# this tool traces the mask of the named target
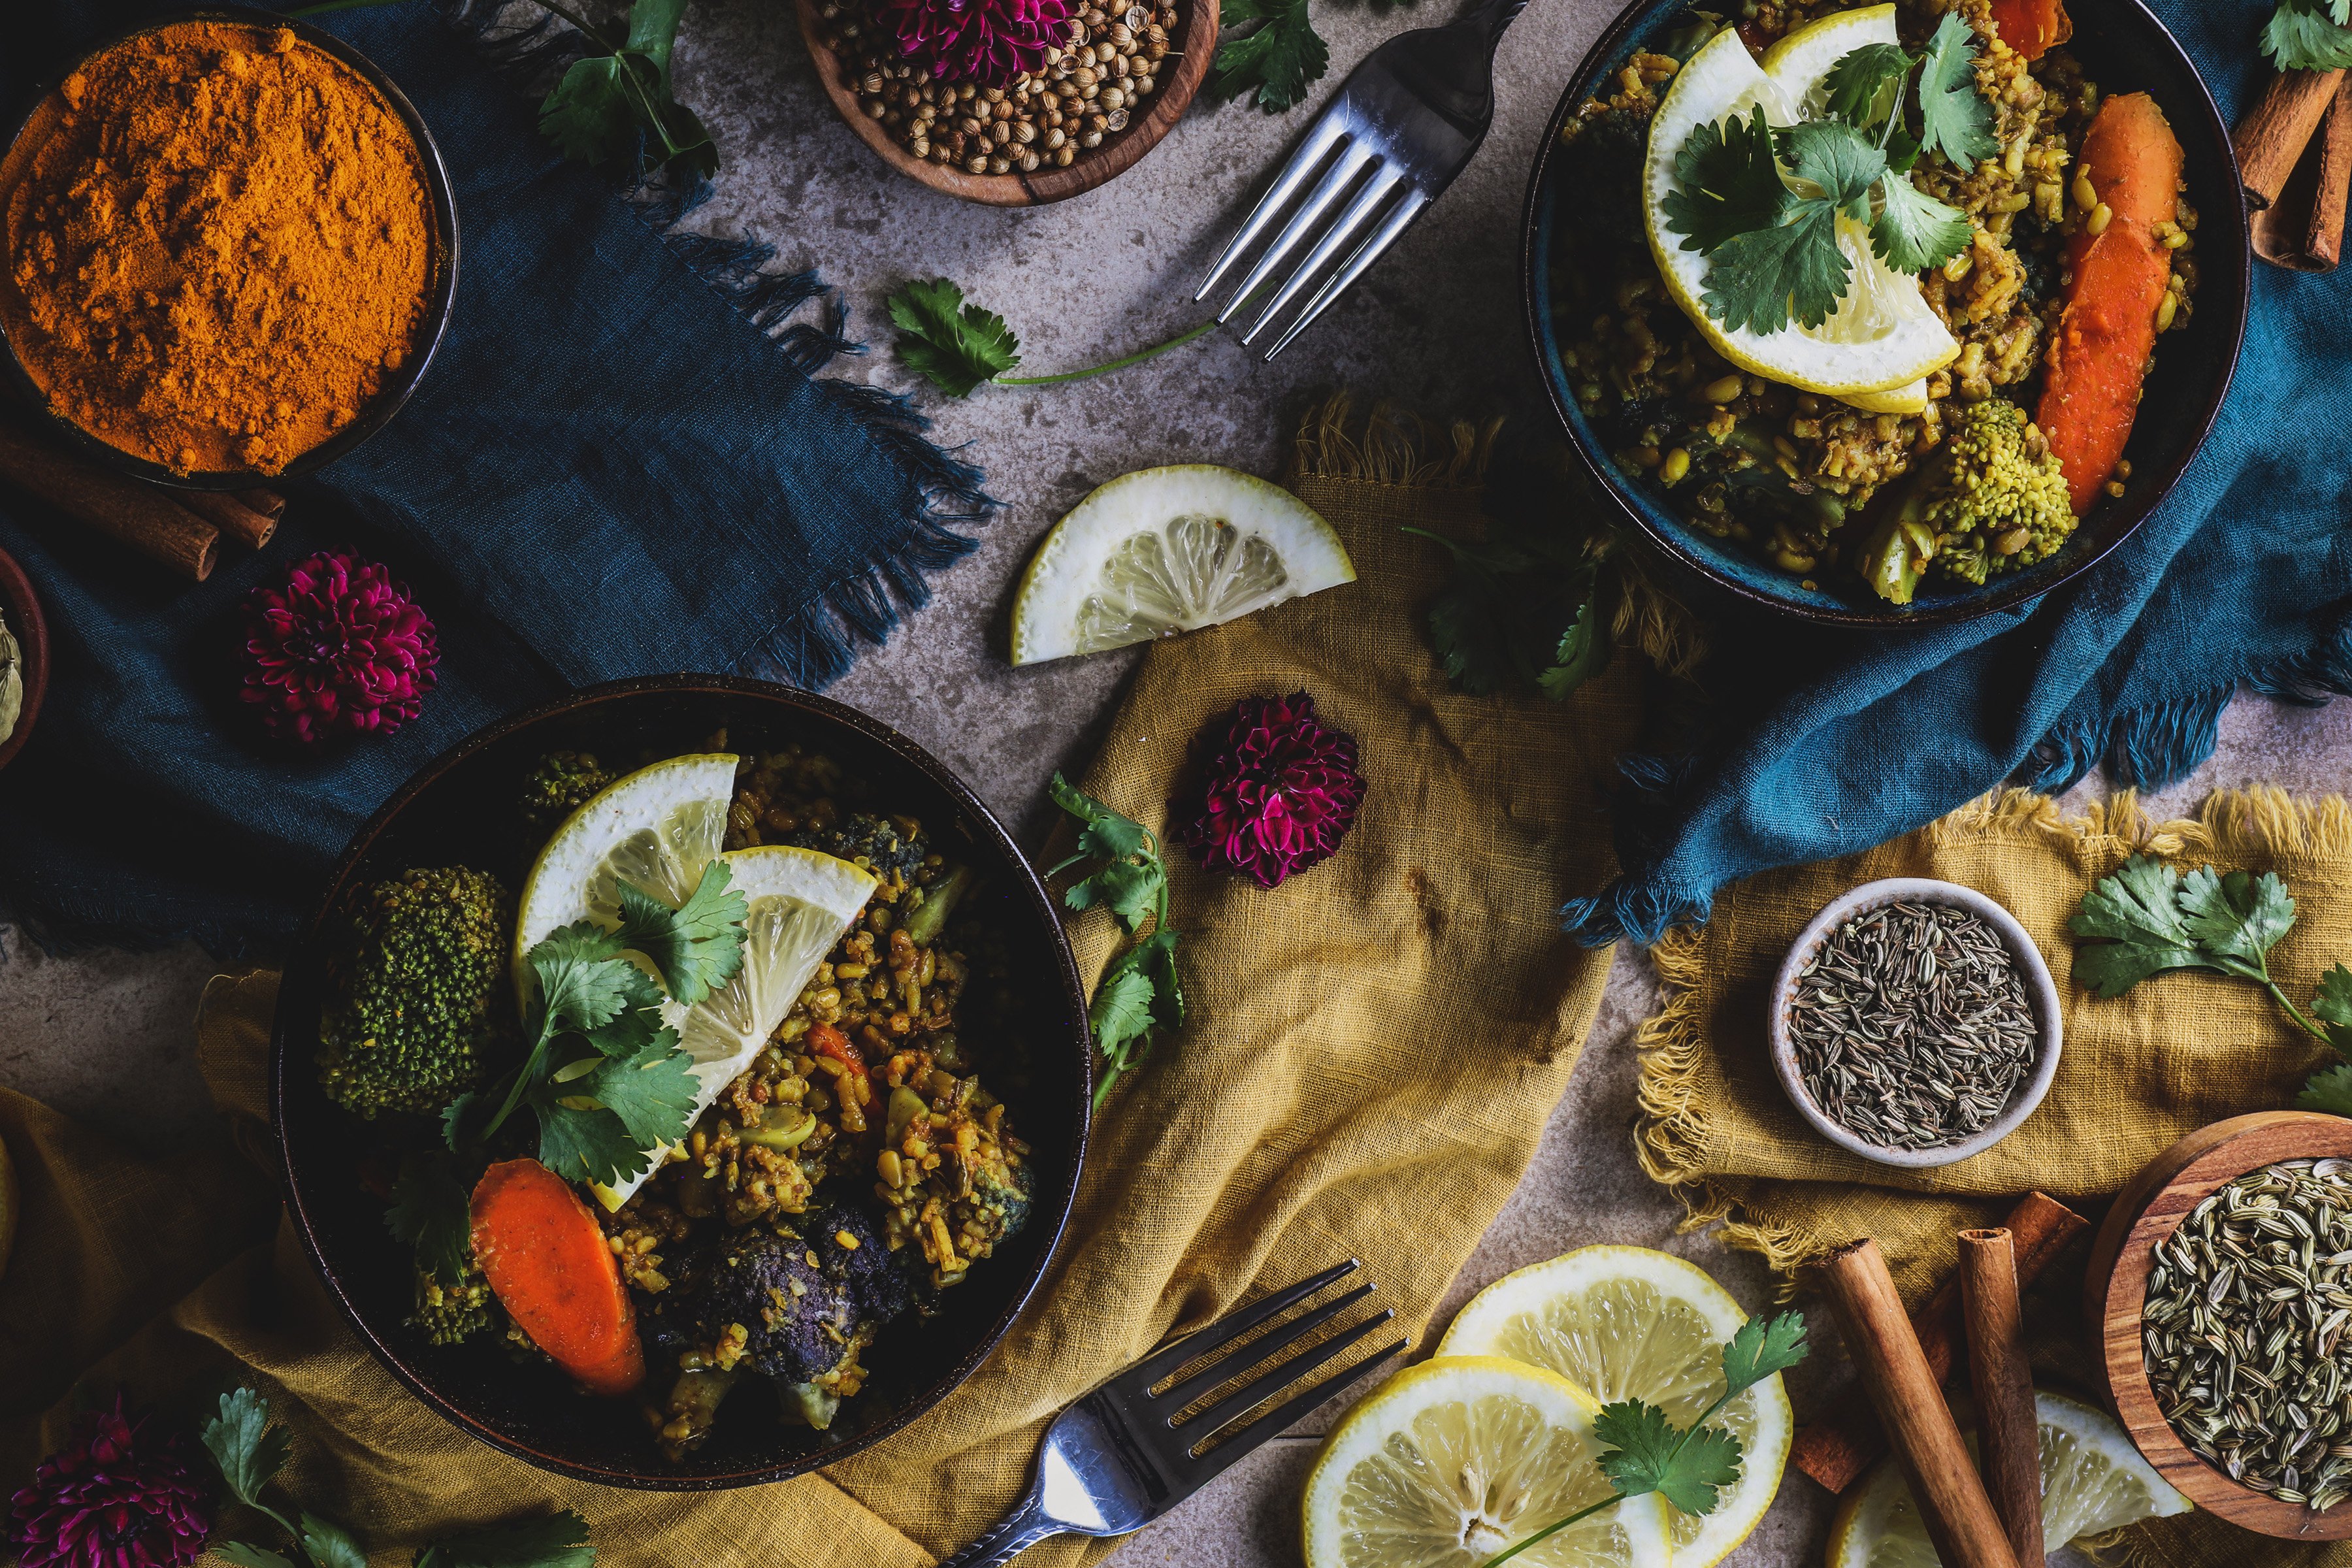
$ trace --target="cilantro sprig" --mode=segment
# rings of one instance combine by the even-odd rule
[[[1086,861],[1097,862],[1097,868],[1066,890],[1065,901],[1072,910],[1107,909],[1131,937],[1150,929],[1106,969],[1090,1009],[1090,1023],[1103,1062],[1094,1100],[1098,1111],[1119,1077],[1140,1061],[1159,1030],[1180,1028],[1185,1021],[1186,1005],[1175,963],[1179,934],[1171,923],[1167,871],[1158,839],[1148,828],[1072,786],[1056,771],[1048,787],[1054,803],[1080,825],[1076,852],[1045,872],[1049,878]]]
[[[2159,973],[2194,968],[2252,982],[2266,990],[2289,1020],[2345,1060],[2313,1075],[2294,1102],[2305,1109],[2352,1116],[2352,970],[2339,963],[2322,977],[2307,1013],[2294,1005],[2268,969],[2267,953],[2292,929],[2297,915],[2294,900],[2277,874],[2217,873],[2210,865],[2184,875],[2152,857],[2135,856],[2087,892],[2069,926],[2081,942],[2074,952],[2074,975],[2101,997],[2111,998]]]
[[[1465,541],[1411,526],[1402,531],[1443,544],[1454,557],[1454,572],[1431,601],[1426,614],[1432,643],[1451,682],[1474,696],[1529,688],[1559,701],[1606,668],[1613,649],[1606,614],[1608,560],[1577,533],[1523,521],[1517,511],[1494,516],[1484,541]]]
[[[2282,0],[2262,33],[2261,49],[2281,70],[2304,69],[2321,71],[2352,68],[2352,0]]]
[[[1772,1319],[1747,1320],[1720,1351],[1726,1390],[1686,1427],[1677,1427],[1664,1410],[1642,1401],[1621,1401],[1605,1405],[1594,1419],[1593,1436],[1607,1446],[1597,1460],[1614,1494],[1536,1531],[1487,1561],[1482,1568],[1496,1568],[1548,1538],[1625,1499],[1656,1493],[1685,1514],[1704,1515],[1716,1509],[1721,1491],[1738,1483],[1744,1457],[1742,1444],[1728,1430],[1709,1424],[1728,1403],[1764,1380],[1803,1361],[1810,1352],[1802,1314],[1791,1310]]]
[[[1895,46],[1873,43],[1840,58],[1824,79],[1826,117],[1781,129],[1769,126],[1763,111],[1696,126],[1675,154],[1676,188],[1662,203],[1666,227],[1708,261],[1702,304],[1724,326],[1769,335],[1795,321],[1811,329],[1823,323],[1844,298],[1853,268],[1836,240],[1839,217],[1867,225],[1874,253],[1894,269],[1913,274],[1943,264],[1968,246],[1972,232],[1965,215],[1916,189],[1908,177],[1920,157],[1933,153],[1965,170],[1998,151],[1990,107],[1975,89],[1976,34],[1956,13],[1948,13],[1923,53],[1916,58]],[[1905,90],[1916,73],[1916,131],[1906,119]]]
[[[232,1497],[278,1526],[288,1539],[285,1552],[236,1539],[212,1542],[213,1550],[240,1568],[365,1568],[366,1553],[351,1530],[298,1507],[292,1519],[265,1500],[264,1492],[290,1459],[292,1434],[269,1420],[269,1403],[247,1386],[220,1396],[217,1415],[206,1421],[199,1435]],[[414,1554],[413,1568],[593,1568],[596,1553],[590,1542],[586,1520],[568,1510],[550,1515],[533,1517],[421,1548]]]
[[[1328,68],[1328,48],[1309,18],[1309,0],[1228,0],[1220,11],[1221,39],[1213,64],[1210,91],[1221,100],[1249,98],[1265,113],[1280,112],[1296,105]]]
[[[1018,337],[1000,315],[968,301],[960,287],[945,279],[908,282],[886,300],[888,312],[898,333],[894,345],[904,364],[950,397],[965,398],[982,385],[1039,386],[1085,379],[1136,365],[1205,336],[1220,324],[1213,319],[1165,342],[1121,358],[1076,371],[1034,377],[1012,376],[1022,362]]]

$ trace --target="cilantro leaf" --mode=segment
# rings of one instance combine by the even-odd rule
[[[591,51],[569,67],[541,104],[540,127],[565,155],[593,165],[622,164],[635,160],[642,174],[646,153],[658,153],[652,164],[707,178],[719,167],[715,142],[692,111],[672,99],[669,68],[675,36],[688,0],[634,0],[626,37],[617,47],[583,19],[560,12],[580,27]]]
[[[1156,989],[1151,976],[1141,970],[1132,950],[1123,954],[1105,974],[1088,1013],[1098,1047],[1108,1059],[1124,1065],[1128,1046],[1147,1035],[1152,1025],[1152,1008]]]
[[[898,332],[894,345],[902,363],[951,397],[966,397],[978,386],[1020,365],[1019,342],[1002,317],[965,301],[961,289],[943,278],[929,282],[909,281],[886,301],[888,313]]]
[[[1138,946],[1139,966],[1152,978],[1154,988],[1152,1009],[1154,1026],[1171,1028],[1181,1027],[1186,1020],[1187,1005],[1174,960],[1179,933],[1171,930],[1158,930]]]
[[[200,1432],[201,1440],[215,1460],[232,1496],[248,1506],[261,1509],[260,1491],[285,1465],[291,1452],[291,1436],[285,1428],[270,1426],[268,1402],[247,1386],[220,1396],[218,1415],[206,1421]]]
[[[2209,865],[2189,874],[2179,886],[2178,901],[2189,935],[2205,953],[2263,969],[2266,952],[2294,924],[2296,908],[2283,881],[2273,873],[2265,873],[2258,879],[2240,869],[2220,877]]]
[[[300,1515],[301,1528],[300,1544],[312,1568],[366,1568],[366,1556],[348,1530],[306,1511]]]
[[[539,1124],[538,1159],[565,1180],[615,1186],[645,1171],[650,1163],[650,1150],[639,1144],[616,1112],[586,1097],[562,1094],[556,1086],[541,1085],[530,1095]]]
[[[473,1258],[470,1236],[470,1194],[446,1156],[419,1152],[404,1157],[393,1188],[385,1222],[394,1237],[415,1247],[418,1266],[449,1287],[462,1283]]]
[[[295,1568],[293,1563],[282,1554],[239,1541],[213,1542],[212,1550],[240,1568]]]
[[[1074,787],[1056,771],[1048,786],[1050,796],[1056,805],[1084,824],[1077,844],[1081,857],[1102,858],[1120,858],[1144,851],[1150,836],[1144,826]]]
[[[1685,236],[1683,250],[1709,254],[1738,235],[1774,226],[1797,201],[1780,174],[1763,109],[1759,105],[1747,123],[1735,119],[1696,126],[1676,155],[1676,188],[1667,193],[1661,205],[1668,230]]]
[[[1100,905],[1108,908],[1131,934],[1139,929],[1146,915],[1154,912],[1165,884],[1165,870],[1155,858],[1142,865],[1123,859],[1110,861],[1096,873],[1073,885],[1065,895],[1065,901],[1072,910],[1084,910]]]
[[[742,894],[731,889],[731,870],[722,859],[714,858],[706,865],[694,892],[674,911],[659,900],[625,881],[617,885],[622,924],[618,937],[625,947],[646,955],[660,972],[672,996],[683,1005],[693,1006],[730,982],[740,969],[748,905]]]
[[[1886,171],[1885,154],[1852,126],[1837,121],[1811,121],[1775,132],[1774,142],[1796,177],[1820,186],[1824,200],[1858,221],[1869,217],[1868,196]]]
[[[1555,701],[1566,700],[1577,689],[1606,669],[1612,652],[1611,630],[1599,606],[1599,595],[1591,592],[1576,612],[1576,618],[1561,638],[1555,653],[1555,663],[1537,679],[1541,693]]]
[[[1228,100],[1254,93],[1256,105],[1268,114],[1293,107],[1328,69],[1328,48],[1309,20],[1307,0],[1234,0],[1220,13],[1223,37],[1214,58],[1211,89],[1220,100]],[[1229,29],[1249,22],[1258,24],[1245,34],[1235,36]]]
[[[1580,648],[1606,662],[1606,646],[1587,649],[1576,641],[1582,618],[1598,596],[1596,565],[1588,557],[1583,536],[1496,516],[1485,541],[1465,541],[1419,529],[1405,530],[1444,545],[1454,557],[1454,571],[1431,601],[1427,613],[1432,642],[1448,679],[1461,690],[1477,696],[1531,684],[1568,682],[1559,695],[1579,683],[1549,672],[1576,664]]]
[[[1898,46],[1881,43],[1863,46],[1837,60],[1823,79],[1827,114],[1866,131],[1882,126],[1900,107],[1903,86],[1915,61]]]
[[[1901,174],[1891,172],[1880,184],[1881,208],[1870,229],[1874,254],[1898,272],[1915,273],[1943,265],[1971,244],[1972,228],[1961,212],[1921,192]]]
[[[2075,949],[2074,977],[2103,997],[2115,997],[2150,975],[2176,969],[2214,967],[2197,949],[2178,898],[2182,879],[2170,868],[2148,856],[2134,856],[2114,874],[2096,882],[2068,925],[2077,937],[2105,940]]]
[[[2000,149],[1992,132],[1992,108],[1977,90],[1974,65],[1979,49],[1974,29],[1956,12],[1948,12],[1932,37],[1923,61],[1917,90],[1921,115],[1920,142],[1924,152],[1940,151],[1957,168],[1970,170]]]
[[[538,982],[540,1005],[551,1029],[589,1029],[611,1021],[639,994],[629,977],[635,966],[612,963],[625,951],[619,937],[583,920],[554,932],[530,950],[525,958]]]
[[[690,1056],[677,1048],[677,1034],[666,1028],[631,1058],[605,1060],[582,1081],[582,1092],[614,1114],[636,1143],[649,1149],[671,1144],[683,1137],[692,1123],[699,1086]]]
[[[1809,328],[1820,326],[1845,295],[1852,267],[1835,242],[1836,205],[1826,198],[1797,201],[1780,226],[1735,236],[1711,253],[1703,303],[1709,313],[1733,331],[1745,326],[1764,336],[1783,330],[1792,318]]]
[[[1803,1362],[1810,1352],[1803,1314],[1791,1310],[1768,1321],[1752,1318],[1744,1322],[1722,1351],[1722,1362],[1727,1382],[1726,1400],[1732,1398],[1772,1375]]]
[[[1719,1489],[1737,1484],[1743,1450],[1738,1439],[1718,1426],[1705,1426],[1687,1434],[1673,1426],[1663,1410],[1638,1400],[1605,1405],[1593,1421],[1593,1437],[1611,1447],[1598,1457],[1600,1468],[1621,1497],[1633,1497],[1656,1491],[1685,1513],[1704,1515],[1715,1508]]]
[[[576,1031],[587,1039],[604,1057],[618,1058],[632,1056],[667,1029],[660,1011],[666,998],[662,989],[633,963],[616,963],[614,967],[628,972],[618,983],[625,995],[621,1009],[604,1023]]]
[[[2352,68],[2352,0],[2282,0],[2262,33],[2261,50],[2282,70],[2299,68],[2324,71]]]
[[[570,1510],[541,1518],[526,1520],[425,1547],[415,1554],[414,1568],[593,1568],[596,1550],[590,1544],[587,1521]]]
[[[2311,1007],[2313,1014],[2326,1024],[2352,1028],[2352,970],[2339,962],[2322,977]]]
[[[2314,1075],[2295,1099],[2294,1104],[2301,1109],[2352,1117],[2352,1065],[2338,1065]]]

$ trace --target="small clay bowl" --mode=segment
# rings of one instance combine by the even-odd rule
[[[1059,201],[1096,188],[1132,167],[1167,134],[1189,106],[1202,81],[1213,54],[1219,29],[1219,0],[1181,0],[1177,34],[1169,42],[1175,68],[1162,73],[1147,110],[1094,151],[1080,153],[1068,167],[1042,166],[1033,174],[978,174],[918,158],[892,138],[888,130],[866,113],[846,81],[840,58],[822,42],[823,23],[816,0],[796,0],[801,34],[826,94],[843,121],[893,170],[937,192],[978,204],[1003,206],[1039,205]]]
[[[49,653],[45,618],[29,579],[11,555],[0,551],[0,614],[16,639],[23,663],[23,700],[17,721],[5,740],[0,740],[0,767],[5,767],[21,751],[30,734],[41,707],[49,668]]]
[[[2053,1080],[2063,1047],[2062,1000],[2048,967],[2032,938],[2004,907],[1969,888],[1945,881],[1923,879],[1888,879],[1859,886],[1825,907],[1794,942],[1773,984],[1768,1026],[1773,1066],[1792,1105],[1817,1131],[1838,1146],[1873,1163],[1906,1169],[1927,1169],[1955,1163],[1993,1146],[2017,1129],[2039,1106]],[[1977,1136],[1948,1146],[1927,1150],[1894,1149],[1868,1142],[1825,1113],[1806,1091],[1787,1019],[1803,968],[1819,953],[1835,930],[1855,917],[1900,901],[1950,906],[1975,914],[1992,926],[2011,952],[2022,975],[2039,1037],[2034,1060],[1998,1119]]]
[[[2296,1158],[2352,1158],[2352,1120],[2313,1112],[2287,1110],[2252,1113],[2217,1122],[2191,1132],[2148,1163],[2116,1198],[2095,1242],[2085,1278],[2085,1313],[2100,1355],[2111,1403],[2139,1452],[2171,1484],[2198,1506],[2247,1530],[2281,1539],[2314,1541],[2352,1539],[2352,1501],[2318,1513],[2246,1487],[2190,1451],[2160,1411],[2143,1361],[2142,1314],[2156,1246],[2166,1240],[2190,1212],[2221,1186],[2261,1167]]]
[[[84,63],[129,38],[178,23],[205,21],[287,29],[351,69],[377,91],[410,133],[436,226],[436,264],[410,353],[358,416],[273,476],[246,469],[183,474],[116,447],[55,413],[5,338],[0,333],[0,377],[22,406],[69,448],[118,472],[158,485],[213,492],[262,488],[316,471],[347,454],[389,424],[423,380],[454,316],[459,251],[457,218],[451,182],[438,148],[421,115],[388,75],[349,43],[299,18],[241,5],[212,4],[143,16],[48,72],[26,98],[0,147],[4,158],[51,89]]]

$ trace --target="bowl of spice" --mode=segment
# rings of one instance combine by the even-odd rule
[[[0,767],[5,767],[22,750],[40,710],[47,675],[48,655],[45,620],[28,577],[11,556],[0,551]]]
[[[2352,1120],[2304,1110],[2242,1115],[2196,1131],[2152,1161],[2118,1197],[2098,1236],[2086,1276],[2086,1309],[2116,1413],[2144,1458],[2200,1508],[2264,1535],[2311,1541],[2352,1539]]]
[[[2055,1077],[2063,1043],[2061,996],[2032,939],[2006,909],[1971,888],[1929,879],[1890,879],[1859,886],[1824,909],[1798,939],[1780,970],[1771,994],[1769,1031],[1773,1064],[1794,1107],[1819,1132],[1841,1147],[1878,1163],[1917,1170],[1956,1163],[1993,1146],[2033,1114]]]
[[[1013,206],[1049,204],[1093,189],[1132,166],[1181,118],[1205,75],[1219,31],[1219,0],[797,0],[802,35],[827,93],[843,120],[891,167],[933,190],[981,204]]]
[[[68,65],[33,101],[0,159],[0,326],[7,380],[68,444],[120,470],[151,481],[204,489],[237,489],[313,470],[346,453],[390,420],[423,376],[452,311],[458,236],[447,174],[420,116],[394,85],[347,43],[299,22],[245,7],[210,7],[151,20],[109,39]]]

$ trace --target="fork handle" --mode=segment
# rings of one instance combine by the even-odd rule
[[[1041,1496],[1034,1490],[1015,1509],[970,1545],[939,1563],[936,1568],[999,1568],[1035,1543],[1062,1531],[1062,1526],[1045,1517]]]

